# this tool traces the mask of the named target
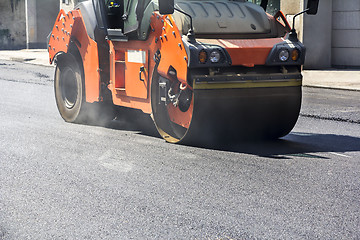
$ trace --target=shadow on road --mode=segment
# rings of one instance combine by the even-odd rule
[[[191,146],[205,149],[209,149],[230,152],[242,153],[277,159],[289,159],[295,156],[301,157],[312,158],[327,159],[324,157],[318,156],[314,153],[327,152],[340,153],[356,151],[360,151],[360,138],[342,135],[328,134],[316,134],[297,132],[293,132],[281,139],[270,141],[247,141],[232,143],[217,143],[205,145]],[[156,138],[161,138],[156,129],[152,120],[149,116],[142,114],[136,116],[136,117],[125,114],[126,117],[119,117],[105,127],[117,130],[135,131],[139,134]]]
[[[225,151],[243,153],[265,157],[279,159],[289,159],[294,156],[311,158],[328,159],[313,153],[327,152],[340,153],[356,151],[360,151],[360,138],[348,136],[331,134],[316,134],[293,132],[284,138],[272,141],[254,142],[248,142],[238,143],[231,145],[226,145],[215,147],[211,147],[211,149]]]

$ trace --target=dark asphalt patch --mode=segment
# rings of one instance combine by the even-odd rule
[[[36,59],[34,58],[10,58],[10,60],[18,62],[26,62],[31,61]]]
[[[33,84],[38,85],[50,85],[48,84],[39,82],[31,81],[16,80],[10,79],[0,79],[0,81],[14,82],[17,83]]]
[[[335,121],[351,123],[360,124],[360,120],[344,119],[346,118],[336,117],[327,117],[318,115],[306,114],[300,114],[301,117],[305,117],[317,119],[322,120],[326,120]]]

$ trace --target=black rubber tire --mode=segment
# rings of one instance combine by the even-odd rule
[[[83,77],[82,71],[78,63],[75,58],[72,54],[64,54],[58,57],[55,73],[54,84],[55,97],[57,106],[60,114],[63,119],[67,122],[76,123],[80,123],[85,121],[84,106],[84,94]]]
[[[58,57],[55,73],[54,86],[56,102],[60,115],[66,122],[86,124],[105,126],[115,117],[114,107],[111,101],[90,103],[86,103],[83,68],[73,54],[64,54]]]

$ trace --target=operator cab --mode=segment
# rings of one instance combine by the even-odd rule
[[[122,17],[123,17],[124,12],[123,1],[119,0],[105,0],[105,4],[107,13],[107,18],[108,28],[113,29],[123,29],[124,26]]]
[[[150,0],[92,0],[101,3],[102,14],[100,14],[104,16],[104,20],[107,24],[107,34],[109,40],[118,41],[126,41],[128,37],[130,39],[145,40],[149,32],[150,28],[150,17],[152,13],[156,9],[156,5]]]
[[[114,41],[127,41],[128,39],[124,34],[124,19],[123,21],[124,15],[124,0],[104,0],[105,6],[103,9],[105,9],[105,13],[107,25],[107,39]],[[103,2],[102,0],[99,1]]]

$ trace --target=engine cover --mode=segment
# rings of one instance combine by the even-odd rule
[[[191,15],[193,19],[193,25],[195,34],[200,35],[237,34],[265,34],[271,32],[271,24],[269,19],[261,6],[251,3],[242,1],[175,1],[175,7]],[[190,27],[190,18],[181,13],[175,11],[173,15],[175,21],[179,29],[183,34],[187,33]]]

